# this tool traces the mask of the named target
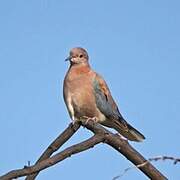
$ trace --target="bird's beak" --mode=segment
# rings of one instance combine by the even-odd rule
[[[66,58],[65,61],[70,61],[72,57],[70,56]]]

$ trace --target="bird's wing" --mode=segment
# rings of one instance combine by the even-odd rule
[[[96,74],[95,78],[93,80],[93,86],[96,102],[98,108],[106,117],[110,119],[114,119],[118,120],[119,119],[123,119],[121,114],[120,113],[116,104],[112,97],[109,89],[106,83],[102,77],[100,75]]]
[[[107,118],[107,119],[111,120],[111,126],[115,128],[119,133],[130,140],[135,141],[141,141],[146,138],[137,130],[124,120],[124,119],[120,113],[116,104],[112,97],[108,87],[106,83],[103,79],[102,77],[101,77],[97,74],[94,79],[93,82],[93,86],[96,102],[96,104],[98,108]]]

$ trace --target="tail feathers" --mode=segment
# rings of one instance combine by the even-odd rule
[[[145,138],[143,134],[142,134],[137,130],[125,121],[122,122],[118,121],[119,122],[115,121],[115,127],[114,127],[118,132],[129,140],[138,142],[142,142]]]
[[[133,138],[132,140],[140,142],[144,140],[145,138],[146,137],[137,130],[130,125],[128,123],[128,128],[130,136],[134,137]]]

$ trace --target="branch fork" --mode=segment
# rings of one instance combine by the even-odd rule
[[[150,159],[147,160],[129,144],[127,140],[116,134],[114,134],[99,124],[93,121],[89,120],[85,122],[80,122],[70,123],[68,127],[56,138],[42,154],[35,164],[21,169],[13,170],[4,175],[0,176],[0,180],[8,180],[24,176],[26,176],[26,180],[34,180],[37,176],[42,170],[54,165],[64,160],[72,155],[76,154],[89,149],[100,143],[106,143],[124,156],[130,161],[141,171],[149,178],[155,180],[166,180],[167,178],[160,172],[150,163]],[[55,152],[66,142],[67,142],[80,127],[81,125],[94,133],[92,137],[80,143],[71,146],[54,155],[51,155]],[[166,159],[168,158],[163,158]]]

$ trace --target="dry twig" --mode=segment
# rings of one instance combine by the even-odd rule
[[[156,157],[150,158],[147,160],[151,161],[155,161],[164,160],[162,161],[166,160],[170,160],[174,162],[172,163],[175,165],[178,163],[180,163],[180,158],[175,158],[171,156],[158,156]]]

